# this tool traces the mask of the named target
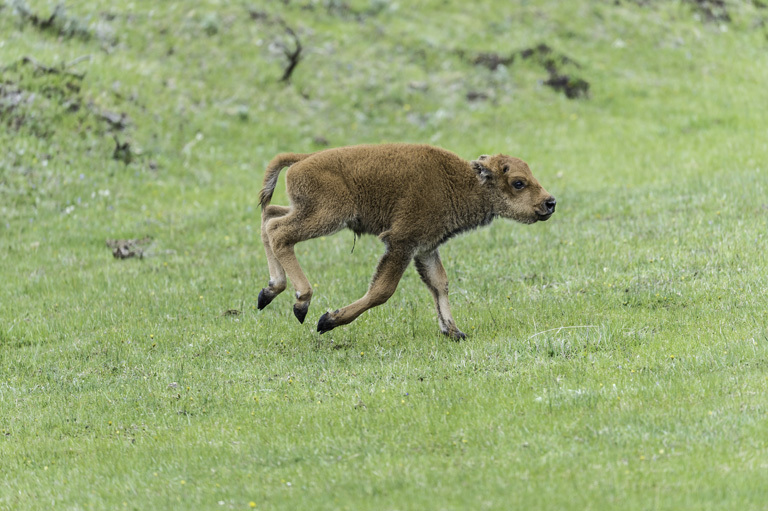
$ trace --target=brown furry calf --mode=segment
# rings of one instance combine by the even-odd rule
[[[470,162],[446,150],[426,145],[388,144],[344,147],[308,154],[281,153],[269,163],[260,197],[262,212],[262,238],[268,260],[270,281],[258,296],[258,308],[263,309],[286,288],[286,275],[296,289],[295,317],[303,323],[310,304],[312,289],[295,256],[294,244],[349,228],[356,234],[376,234],[386,247],[366,294],[352,304],[321,316],[317,328],[322,333],[351,322],[366,310],[386,302],[393,293],[411,260],[434,298],[441,332],[454,339],[464,338],[451,315],[448,298],[448,280],[438,252],[439,246],[458,233],[489,224],[497,216],[528,224],[548,219],[554,213],[556,200],[536,181],[525,161],[505,155],[483,156]],[[286,178],[290,207],[269,205],[280,171],[290,165]]]

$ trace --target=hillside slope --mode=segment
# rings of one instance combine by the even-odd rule
[[[767,181],[768,9],[763,1],[426,1],[324,0],[156,2],[0,0],[0,473],[0,509],[36,509],[49,504],[68,509],[221,509],[508,509],[511,502],[522,509],[762,509],[768,499],[765,370],[768,365]],[[470,339],[454,344],[438,336],[430,295],[410,269],[391,300],[350,325],[319,337],[313,323],[322,314],[362,296],[383,247],[373,236],[354,241],[350,232],[298,245],[297,254],[317,293],[305,326],[292,319],[290,291],[259,313],[254,300],[268,278],[259,232],[258,194],[265,166],[274,153],[389,141],[434,143],[467,158],[499,151],[523,158],[558,201],[558,211],[547,224],[524,226],[503,222],[453,240],[441,252],[449,275],[454,316]],[[273,202],[286,203],[282,179]]]

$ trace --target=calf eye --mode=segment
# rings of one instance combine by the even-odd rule
[[[520,180],[517,180],[513,182],[513,186],[514,188],[519,190],[524,188],[525,187],[525,183],[524,182]]]

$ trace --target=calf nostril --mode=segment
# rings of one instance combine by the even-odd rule
[[[553,197],[544,202],[547,209],[550,213],[555,211],[556,203],[557,203],[555,198]]]

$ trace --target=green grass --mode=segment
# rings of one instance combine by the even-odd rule
[[[520,509],[763,509],[768,498],[768,321],[767,302],[768,152],[764,107],[768,102],[768,12],[760,2],[727,2],[731,22],[712,22],[686,2],[484,2],[424,1],[415,6],[374,1],[242,2],[69,2],[45,31],[17,12],[25,6],[45,20],[57,5],[51,1],[0,2],[0,280],[0,509],[251,509]],[[501,221],[453,240],[442,249],[456,322],[471,337],[457,344],[440,336],[430,294],[410,268],[389,303],[368,312],[351,325],[317,336],[314,323],[324,311],[348,304],[364,293],[383,246],[372,236],[353,242],[351,232],[305,243],[296,252],[316,291],[306,325],[292,318],[290,291],[259,313],[254,299],[269,277],[259,235],[258,193],[265,164],[276,152],[321,150],[320,136],[333,146],[386,141],[433,142],[467,158],[500,151],[526,159],[543,185],[558,198],[558,212],[548,223],[526,226]],[[541,43],[577,61],[563,70],[590,81],[590,98],[572,101],[542,84],[548,74],[536,63],[521,60],[494,71],[470,63],[477,52],[511,53]],[[290,45],[275,17],[295,28],[306,50],[289,86],[278,83],[285,60],[275,41]],[[104,240],[149,236],[155,241],[143,259],[115,260]],[[102,118],[105,112],[127,114],[127,127],[118,131]],[[115,158],[115,137],[131,146],[130,163]],[[286,203],[282,182],[273,202]],[[483,93],[486,100],[470,101],[467,93]],[[46,74],[39,65],[67,70]]]

